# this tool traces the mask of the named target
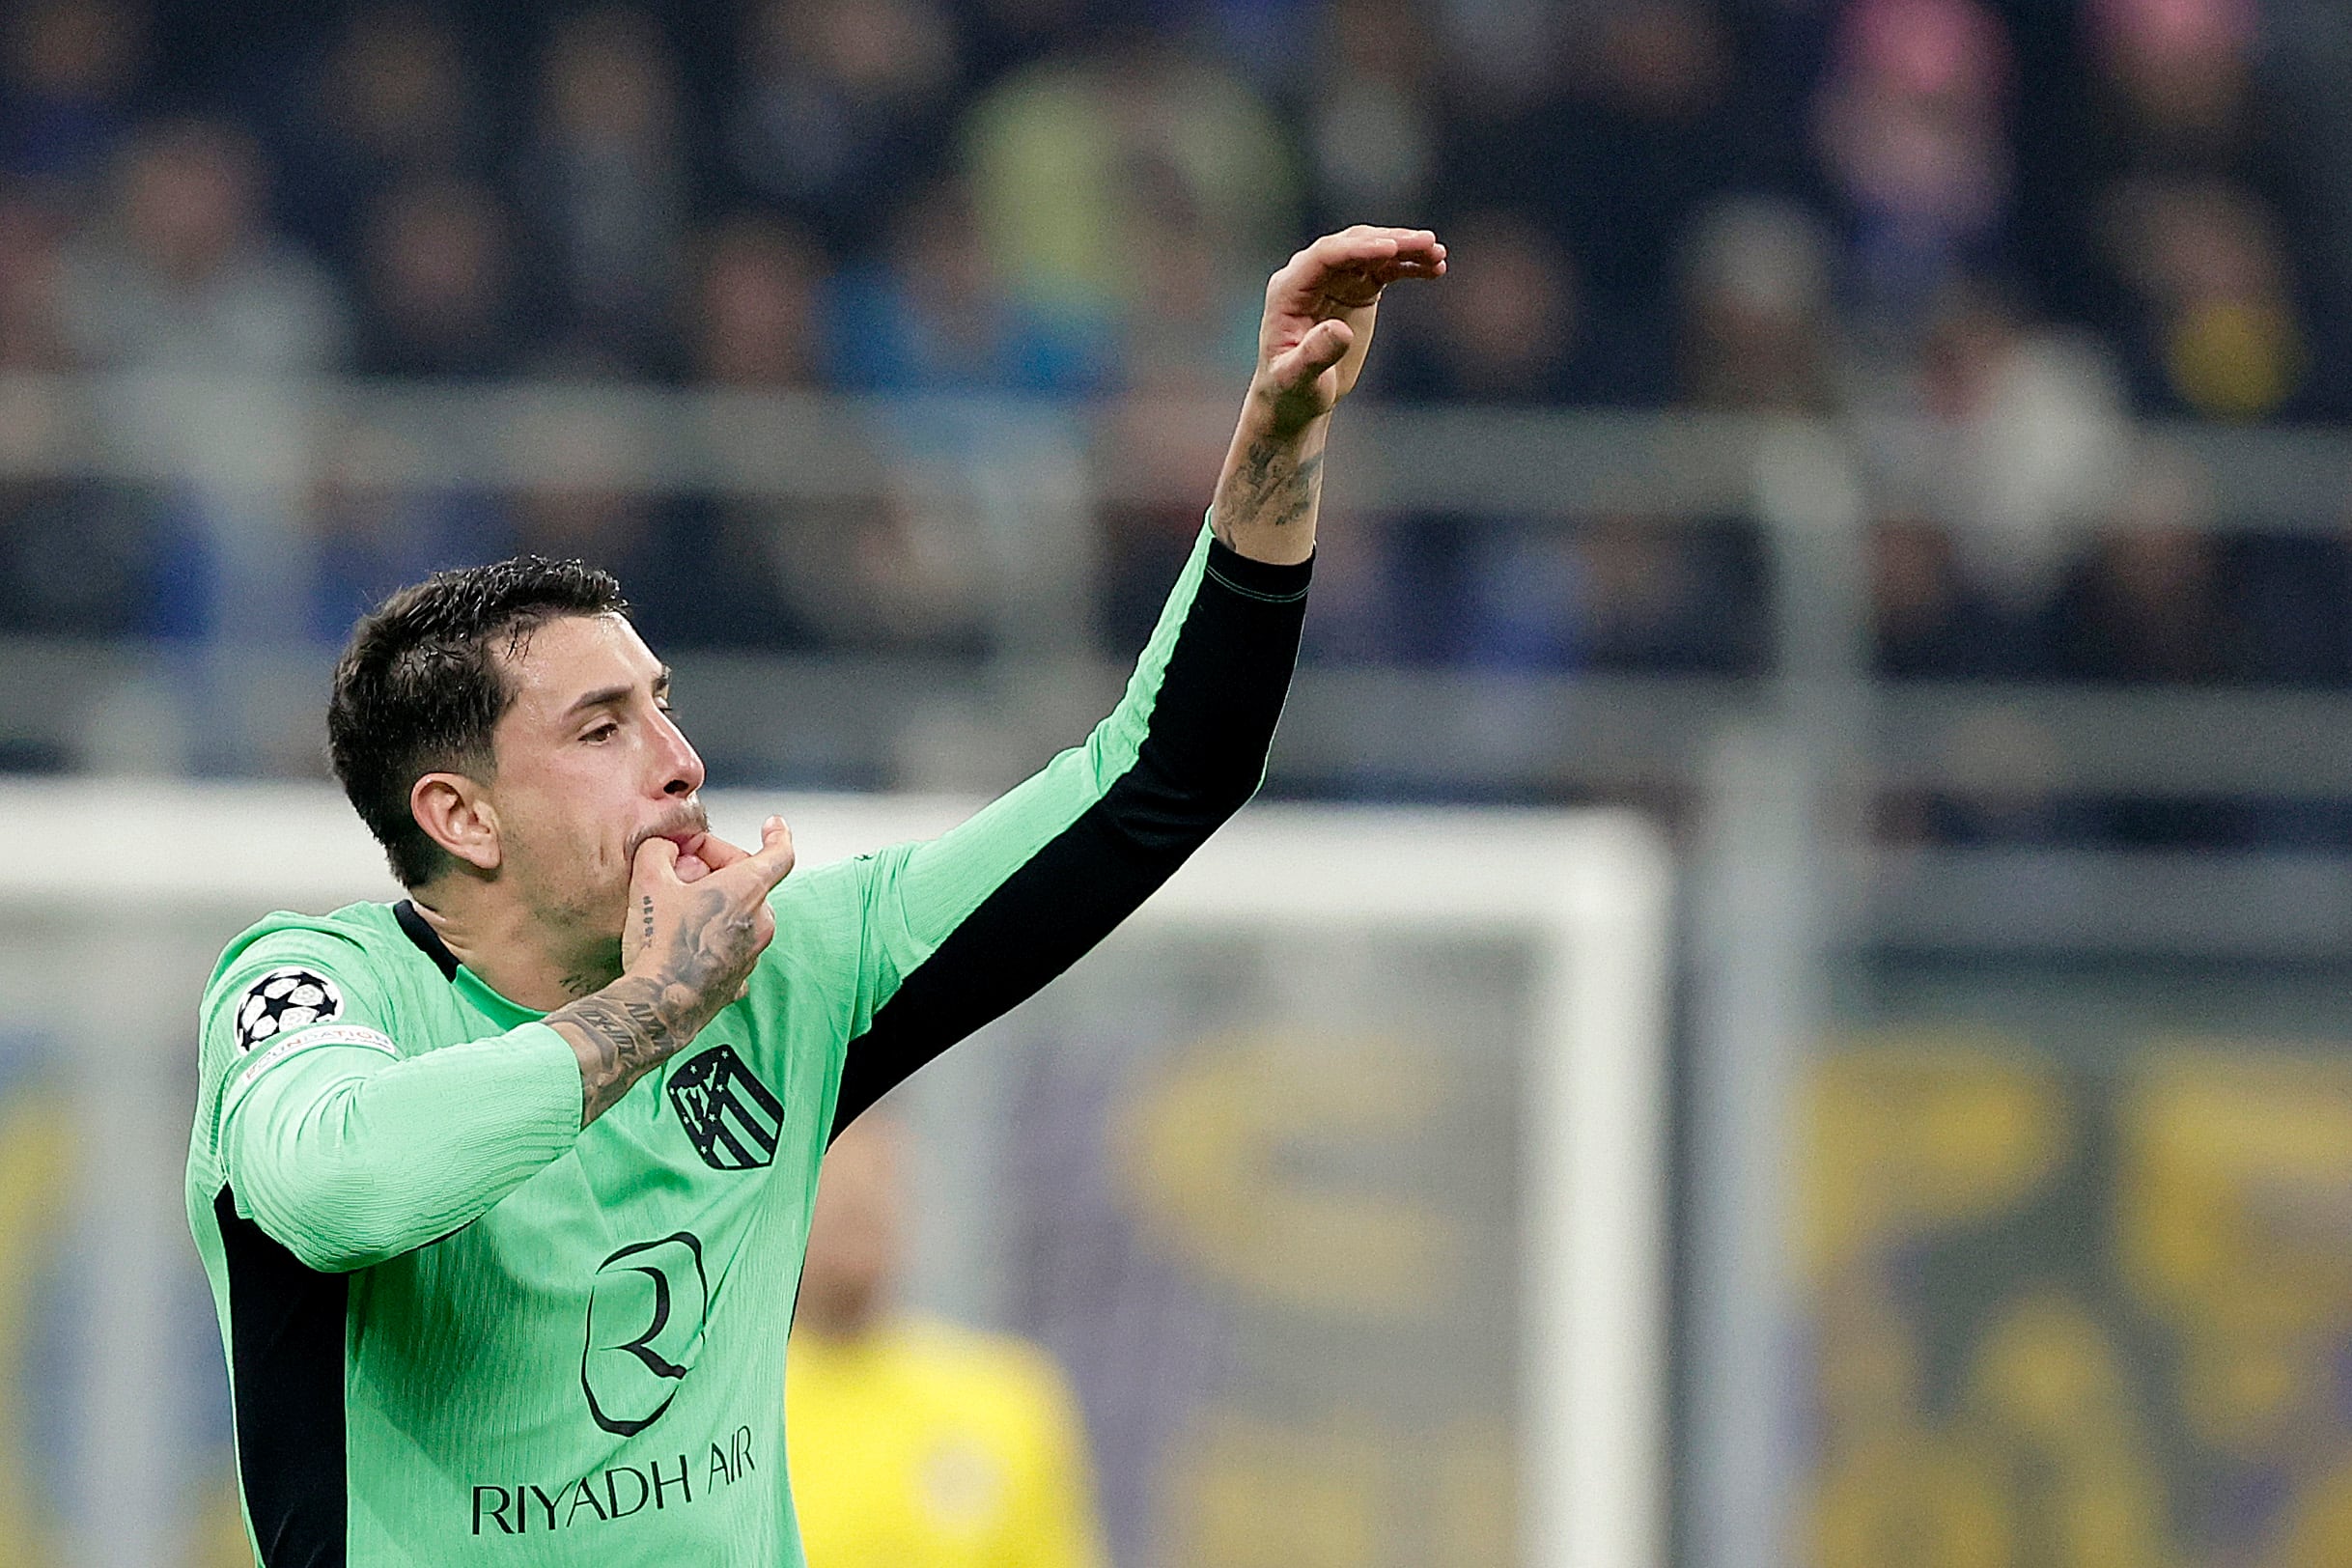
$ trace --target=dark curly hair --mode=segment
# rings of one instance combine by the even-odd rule
[[[356,811],[385,849],[396,879],[413,889],[444,869],[449,857],[419,826],[410,808],[411,787],[425,773],[449,770],[488,780],[493,771],[492,731],[516,695],[491,650],[500,642],[507,658],[519,653],[535,630],[551,619],[626,612],[627,605],[614,576],[579,561],[525,556],[478,567],[444,572],[397,592],[358,623],[335,671],[327,723],[330,765]]]

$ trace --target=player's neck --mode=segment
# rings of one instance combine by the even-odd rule
[[[500,995],[521,1007],[541,1012],[552,1011],[611,983],[620,973],[617,938],[607,954],[595,952],[602,944],[584,941],[574,933],[554,930],[537,913],[487,889],[443,880],[411,894],[415,908],[461,964]]]

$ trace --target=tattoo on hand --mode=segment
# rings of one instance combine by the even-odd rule
[[[642,898],[640,914],[646,946],[632,969],[600,991],[547,1015],[549,1024],[568,1024],[583,1077],[583,1127],[618,1102],[640,1078],[684,1048],[734,995],[765,941],[754,935],[757,912],[731,909],[727,894],[714,887],[693,899],[665,938],[657,938],[653,900]]]

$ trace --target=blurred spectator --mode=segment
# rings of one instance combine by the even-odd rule
[[[1248,372],[1236,369],[1206,396],[1178,378],[1167,388],[1130,384],[1108,402],[1100,450],[1114,455],[1115,468],[1105,476],[1121,494],[1106,498],[1097,515],[1104,550],[1102,631],[1109,648],[1141,648],[1157,623],[1168,591],[1200,536],[1206,493],[1219,472],[1232,435],[1234,391]],[[1306,657],[1355,658],[1355,650],[1395,622],[1384,600],[1375,607],[1368,580],[1385,570],[1374,559],[1386,556],[1390,518],[1351,515],[1331,525],[1348,539],[1348,548],[1320,555],[1314,603],[1303,633]],[[1391,648],[1369,657],[1384,660],[1412,657],[1405,649]]]
[[[557,559],[577,558],[615,574],[630,602],[632,619],[654,648],[693,644],[703,618],[698,612],[698,590],[708,589],[711,619],[723,623],[728,619],[718,598],[732,585],[717,562],[694,556],[690,541],[663,535],[662,518],[638,481],[649,456],[647,433],[619,414],[558,405],[531,409],[508,429],[509,458],[524,477],[511,500],[514,546],[518,550]]]
[[[2352,74],[2352,10],[2334,0],[2273,0],[2263,8],[2259,59],[2263,101],[2275,116],[2280,153],[2273,171],[2287,177],[2279,197],[2300,220],[2294,225],[2308,282],[2313,286],[2315,324],[2328,335],[2321,355],[2329,412],[2339,418],[2352,408],[2352,97],[2341,90]]]
[[[1325,66],[1315,73],[1303,115],[1321,228],[1361,221],[1405,222],[1408,214],[1426,213],[1440,130],[1432,84],[1432,42],[1412,0],[1333,0],[1323,17]]]
[[[2252,666],[2261,607],[2249,602],[2233,543],[2212,532],[2210,487],[2186,456],[2158,449],[2143,454],[2111,526],[2101,529],[2058,598],[2057,672],[2061,678],[2126,685],[2213,684],[2242,680]],[[2264,820],[2304,832],[2297,817],[2237,798],[2119,795],[2079,802],[2082,835],[2111,845],[2157,847],[2240,845]]]
[[[1715,0],[1616,0],[1595,20],[1597,36],[1575,79],[1580,97],[1573,122],[1583,128],[1560,158],[1556,178],[1538,184],[1565,207],[1566,232],[1579,238],[1596,297],[1663,337],[1675,251],[1694,209],[1732,181],[1747,148],[1728,124],[1729,44]]]
[[[0,371],[61,371],[70,368],[71,350],[64,329],[63,222],[48,209],[24,200],[0,196]]]
[[[1759,586],[1752,550],[1745,538],[1730,531],[1664,524],[1654,519],[1613,514],[1570,528],[1559,524],[1488,523],[1471,531],[1466,554],[1466,603],[1450,653],[1469,663],[1512,668],[1573,668],[1730,674],[1751,669],[1757,651]]]
[[[967,82],[989,83],[1068,43],[1081,32],[1091,14],[1098,9],[1099,0],[961,0],[955,9],[967,54]]]
[[[2217,181],[2152,179],[2127,181],[2109,195],[2104,210],[2103,240],[2109,266],[2127,291],[2120,319],[2114,323],[2141,406],[2149,411],[2247,421],[2290,411],[2310,379],[2310,352],[2277,225],[2267,207],[2249,191]]]
[[[783,503],[724,498],[693,505],[667,519],[671,545],[708,563],[695,574],[715,585],[680,605],[685,637],[736,646],[969,650],[985,607],[976,581],[981,545],[975,520],[963,511],[921,493],[920,486],[881,500],[838,501],[800,497]],[[770,220],[740,217],[712,231],[701,242],[691,328],[691,368],[705,383],[745,391],[783,392],[811,385],[826,357],[818,289],[824,272],[821,255],[803,233]],[[967,246],[940,259],[969,268],[977,254]]]
[[[794,1500],[810,1561],[824,1568],[1088,1568],[1106,1561],[1083,1425],[1066,1378],[1043,1352],[1025,1342],[904,1315],[895,1302],[906,1223],[900,1130],[870,1111],[831,1145],[816,1199],[789,1346],[784,1399]]]
[[[1435,638],[1412,646],[1403,631],[1417,622],[1448,617],[1458,605],[1433,593],[1433,562],[1424,543],[1429,521],[1374,515],[1352,515],[1330,524],[1331,538],[1345,530],[1346,547],[1319,551],[1312,603],[1302,632],[1301,658],[1304,664],[1381,666],[1428,663],[1443,657]],[[1161,604],[1151,597],[1151,584],[1167,582],[1181,560],[1168,519],[1162,519],[1161,548],[1149,557],[1130,546],[1131,560],[1117,583],[1122,596],[1112,622],[1115,635],[1137,647],[1149,634]],[[1366,793],[1379,794],[1385,781],[1375,780]],[[1433,617],[1426,608],[1435,599],[1440,606]]]
[[[161,549],[150,512],[127,490],[70,480],[23,478],[0,481],[0,630],[60,634],[125,634],[141,629],[154,598]],[[61,322],[61,220],[51,208],[21,199],[0,199],[0,373],[57,372],[73,368]],[[49,406],[40,401],[22,410],[12,409],[1,436],[9,446],[38,447],[46,431],[40,417]]]
[[[957,40],[936,0],[766,0],[746,13],[742,75],[727,135],[727,154],[736,182],[746,194],[785,208],[824,231],[844,250],[861,250],[875,238],[889,206],[876,192],[905,188],[935,173],[956,103]]]
[[[356,368],[365,374],[434,377],[485,376],[513,370],[519,343],[512,305],[514,244],[511,218],[492,190],[478,182],[424,178],[396,186],[380,197],[368,217],[365,285]]]
[[[1409,396],[1475,403],[1651,403],[1664,399],[1671,374],[1666,344],[1651,341],[1597,308],[1584,286],[1576,257],[1532,223],[1509,211],[1489,210],[1448,224],[1449,276],[1428,314],[1383,350],[1393,351],[1385,385]]]
[[[834,379],[848,387],[884,391],[954,390],[1080,391],[1104,379],[1101,323],[1035,306],[1031,292],[1011,287],[989,248],[976,242],[979,221],[966,187],[944,178],[915,192],[896,213],[881,258],[844,270],[831,292],[828,357]]]
[[[1295,246],[1299,180],[1283,126],[1245,79],[1215,62],[1183,53],[1163,38],[1134,30],[1114,33],[1089,53],[1045,60],[994,84],[972,105],[966,139],[977,235],[1015,301],[1041,318],[1084,334],[1149,310],[1127,216],[1131,177],[1138,168],[1170,169],[1220,254],[1273,266]]]
[[[2219,543],[2206,529],[2211,523],[2208,488],[2183,459],[2144,453],[2112,524],[2100,529],[2071,576],[2060,602],[2060,673],[2078,679],[2125,683],[2214,681],[2238,673],[2244,628],[2224,579]]]
[[[1222,397],[1246,379],[1254,363],[1268,274],[1274,266],[1220,243],[1215,226],[1176,168],[1161,159],[1138,155],[1131,171],[1123,221],[1137,286],[1137,297],[1120,338],[1124,378],[1131,387],[1165,394]]]
[[[2053,330],[2029,322],[2014,301],[1991,290],[1968,288],[1949,291],[1934,314],[1919,363],[1919,404],[1938,448],[1929,481],[1938,514],[1952,526],[1958,565],[1973,587],[2011,612],[2037,613],[2045,607],[2065,559],[2087,526],[2115,503],[2131,438],[2115,371],[2096,346],[2079,334]]]
[[[1737,180],[1755,149],[1732,126],[1730,41],[1717,0],[1588,0],[1517,19],[1519,7],[1462,7],[1446,13],[1456,38],[1449,123],[1434,192],[1444,204],[1438,221],[1456,231],[1467,212],[1504,208],[1532,222],[1581,257],[1593,312],[1615,318],[1653,361],[1668,352],[1674,254],[1695,209]],[[1504,68],[1468,58],[1466,51],[1491,29],[1528,33],[1526,57]]]
[[[518,547],[504,515],[490,497],[465,490],[396,486],[380,477],[395,458],[415,456],[399,449],[402,438],[390,431],[355,424],[328,437],[304,520],[314,540],[313,602],[307,633],[322,646],[341,648],[356,619],[396,590],[438,571],[503,558]]]
[[[816,380],[821,351],[817,294],[826,271],[824,256],[805,234],[771,221],[746,217],[724,223],[702,238],[688,334],[695,378],[715,385],[767,388],[810,385]]]
[[[200,768],[250,768],[262,745],[237,667],[253,650],[298,636],[316,583],[306,537],[297,524],[288,464],[298,450],[303,409],[292,390],[257,379],[316,374],[339,367],[350,338],[344,308],[325,273],[266,231],[263,162],[250,137],[219,123],[191,120],[144,126],[120,155],[106,218],[72,246],[64,282],[64,321],[77,356],[100,367],[205,378],[257,378],[245,386],[144,401],[131,416],[144,423],[136,437],[183,454],[185,478],[165,498],[154,531],[160,563],[139,630],[189,642],[184,701],[194,713]]]
[[[1900,349],[1914,340],[1929,306],[1949,284],[1998,257],[2010,195],[2011,174],[2005,137],[2012,65],[2002,25],[1976,0],[1852,0],[1842,15],[1817,102],[1817,134],[1826,172],[1843,205],[1850,231],[1849,278],[1861,325],[1872,341]]]
[[[28,0],[0,23],[0,172],[37,184],[47,200],[70,207],[98,180],[132,124],[134,90],[140,85],[149,17],[132,0]]]
[[[165,547],[151,508],[126,489],[61,480],[10,480],[0,483],[0,631],[76,636],[129,636],[150,630],[160,574],[167,570]]]
[[[1839,335],[1830,285],[1827,237],[1810,213],[1791,203],[1767,196],[1729,199],[1705,211],[1694,228],[1684,262],[1680,387],[1683,401],[1701,407],[1749,412],[1829,413],[1836,401],[1836,358]]]
[[[1871,598],[1876,669],[1895,678],[2024,678],[2046,669],[2046,626],[2030,607],[2002,603],[1974,585],[1958,568],[1949,533],[1921,518],[1898,514],[1876,524],[1869,534]]]
[[[70,253],[63,312],[70,340],[81,356],[98,364],[173,371],[259,374],[315,372],[332,367],[343,355],[349,334],[343,306],[325,273],[271,237],[262,225],[264,171],[254,142],[239,131],[210,121],[176,121],[143,128],[119,159],[108,216]]]
[[[423,5],[396,3],[353,6],[321,64],[299,73],[300,91],[276,134],[283,170],[281,206],[293,234],[345,267],[362,268],[367,213],[394,185],[483,174],[486,153],[466,39],[444,13]]]
[[[1186,30],[1220,58],[1231,61],[1264,92],[1293,99],[1308,79],[1319,73],[1324,63],[1318,49],[1318,32],[1329,9],[1329,0],[1193,0],[1197,18]]]
[[[2104,98],[2102,123],[2118,147],[2114,154],[2142,169],[2218,174],[2243,173],[2256,134],[2252,97],[2252,55],[2256,18],[2255,0],[2093,0],[2084,9],[2094,78]]]
[[[591,11],[560,23],[547,44],[542,66],[537,124],[520,177],[550,253],[552,289],[565,316],[553,347],[558,362],[580,369],[643,370],[659,358],[688,194],[675,61],[656,23],[643,12],[610,8]]]
[[[846,642],[844,623],[862,632],[872,602],[864,601],[864,541],[876,523],[873,506],[806,500],[779,503],[724,498],[694,510],[688,522],[732,586],[698,611],[693,637],[742,647],[775,647]],[[822,360],[817,292],[824,270],[821,256],[805,234],[770,220],[745,216],[721,224],[699,241],[688,337],[691,374],[707,385],[749,392],[778,392],[813,385]]]
[[[1456,645],[1444,651],[1470,664],[1502,668],[1565,669],[1582,664],[1589,651],[1587,614],[1597,606],[1585,559],[1583,531],[1554,522],[1525,522],[1506,518],[1471,528],[1468,539],[1465,604],[1455,626]],[[1655,603],[1638,571],[1633,583],[1611,583],[1611,587],[1632,587],[1643,602],[1600,607],[1604,615],[1613,612],[1638,618]]]
[[[1574,25],[1581,18],[1576,10],[1545,0],[1442,0],[1433,8],[1443,45],[1442,56],[1449,80],[1449,98],[1462,113],[1499,120],[1515,117],[1545,102],[1557,92]]]

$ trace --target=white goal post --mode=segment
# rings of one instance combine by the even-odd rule
[[[1657,1568],[1664,1563],[1667,1302],[1666,1072],[1670,859],[1658,833],[1628,814],[1258,806],[1220,831],[1108,944],[996,1030],[1060,1038],[1090,1050],[1130,995],[1152,1020],[1134,1060],[1162,1063],[1182,1041],[1280,1013],[1282,1029],[1356,1039],[1374,1022],[1442,1065],[1451,1052],[1488,1051],[1513,1167],[1500,1204],[1510,1218],[1506,1393],[1511,1476],[1496,1535],[1521,1568]],[[0,1077],[0,1117],[17,1083],[60,1084],[63,1216],[45,1241],[72,1303],[65,1356],[29,1356],[27,1317],[0,1297],[0,1473],[20,1472],[38,1427],[67,1445],[53,1473],[105,1479],[13,1505],[0,1488],[0,1529],[53,1542],[66,1561],[192,1563],[190,1497],[226,1454],[225,1433],[191,1440],[215,1373],[188,1367],[190,1298],[203,1302],[179,1200],[197,989],[225,938],[264,911],[396,896],[379,853],[337,794],[321,785],[28,781],[0,784],[0,1025],[39,1071]],[[1353,1346],[1442,1344],[1448,1325],[1396,1314],[1365,1330],[1184,1283],[1150,1288],[1192,1293],[1288,1365],[1349,1383],[1330,1418],[1400,1398]],[[785,812],[804,867],[945,828],[969,803],[924,798],[714,795],[710,797],[715,827],[742,842],[769,809]],[[1443,1175],[1462,1144],[1450,1134],[1366,1165],[1347,1149],[1306,1179],[1382,1189]],[[926,1077],[991,1071],[985,1036],[910,1084],[918,1127],[953,1112],[920,1097]],[[1324,1000],[1296,974],[1345,951],[1354,975]],[[1481,1040],[1446,1039],[1450,985],[1475,1002]],[[1003,1173],[949,1170],[946,1179],[1018,1209]],[[1090,1150],[1134,1119],[1124,1100],[1080,1138]],[[1471,1238],[1500,1218],[1457,1205],[1445,1225]],[[1226,995],[1214,966],[1233,952],[1256,955]],[[960,1267],[952,1246],[914,1273],[936,1282]],[[1163,1553],[1129,1543],[1122,1568],[1152,1568]],[[1484,995],[1486,963],[1510,995]]]

